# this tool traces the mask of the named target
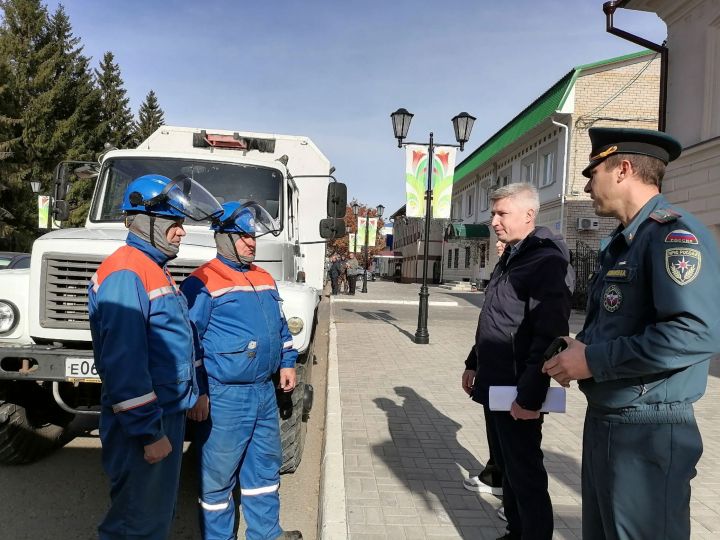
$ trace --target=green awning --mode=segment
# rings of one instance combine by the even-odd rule
[[[488,239],[490,235],[488,226],[484,224],[449,224],[447,231],[447,238],[450,239],[456,238],[471,239]]]
[[[653,53],[647,50],[642,50],[637,52],[593,63],[575,67],[509,122],[476,149],[465,159],[456,166],[453,182],[456,183],[488,162],[496,155],[514,143],[526,133],[549,118],[563,107],[578,76],[583,71],[648,55]]]

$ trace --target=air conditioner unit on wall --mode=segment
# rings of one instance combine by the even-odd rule
[[[577,229],[581,231],[591,230],[595,230],[599,229],[599,221],[597,218],[589,217],[578,217]]]

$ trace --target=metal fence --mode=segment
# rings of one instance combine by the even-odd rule
[[[573,296],[573,309],[584,310],[587,303],[588,287],[588,283],[593,273],[597,270],[598,258],[598,250],[590,247],[588,244],[578,240],[576,243],[576,249],[571,251],[571,261],[576,273],[576,281],[575,290]]]

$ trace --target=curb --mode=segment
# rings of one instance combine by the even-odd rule
[[[420,304],[418,300],[383,300],[361,299],[331,298],[331,303],[354,303],[375,304],[398,305],[412,305],[416,306]],[[455,301],[429,301],[428,306],[434,306],[457,307],[459,304]]]
[[[321,465],[322,475],[320,485],[320,512],[319,519],[320,525],[319,540],[345,540],[348,536],[346,508],[346,498],[344,480],[344,469],[341,409],[338,366],[337,341],[337,333],[331,302],[330,311],[326,410],[325,435]]]

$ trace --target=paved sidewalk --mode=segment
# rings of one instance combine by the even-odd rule
[[[488,452],[481,406],[469,401],[459,386],[463,363],[473,341],[481,293],[454,294],[431,289],[430,300],[456,300],[459,306],[430,308],[430,345],[415,345],[411,340],[416,324],[416,307],[333,301],[332,309],[337,340],[337,365],[330,365],[331,372],[336,369],[339,399],[332,414],[340,417],[342,448],[337,444],[335,454],[344,456],[338,473],[345,481],[325,494],[326,519],[334,520],[334,527],[323,538],[378,539],[414,539],[437,538],[494,539],[503,534],[505,524],[495,516],[501,501],[492,496],[472,494],[461,487],[462,478],[481,469]],[[584,398],[575,385],[568,393],[568,413],[546,416],[543,445],[555,513],[556,539],[580,539],[580,457]],[[707,393],[696,409],[706,448],[694,481],[692,507],[693,539],[717,539],[720,533],[720,426],[717,409],[720,393],[720,366],[713,365]],[[420,286],[370,281],[368,295],[358,295],[360,299],[401,300],[416,298]],[[582,314],[573,314],[571,332],[578,332]]]

